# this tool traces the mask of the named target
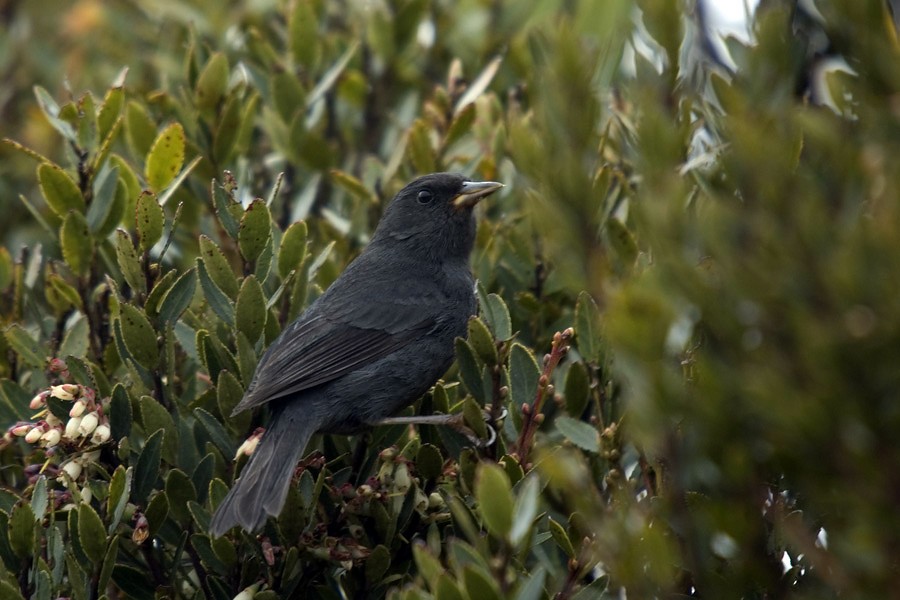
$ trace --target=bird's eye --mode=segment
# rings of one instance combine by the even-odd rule
[[[427,190],[423,190],[418,192],[417,199],[418,203],[423,204],[427,204],[431,202],[433,198],[432,192]]]

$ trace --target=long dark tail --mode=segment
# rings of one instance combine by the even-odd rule
[[[275,408],[268,429],[236,482],[213,516],[209,531],[214,536],[220,536],[238,524],[249,533],[260,528],[268,516],[278,516],[284,505],[296,463],[311,437],[318,428],[318,420],[311,417],[300,402],[292,401]]]

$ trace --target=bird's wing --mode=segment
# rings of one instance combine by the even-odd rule
[[[258,366],[252,382],[243,399],[234,409],[236,413],[330,381],[391,354],[435,327],[437,319],[422,312],[416,305],[387,305],[374,303],[350,315],[335,305],[328,316],[319,315],[299,319],[290,325],[269,348]]]

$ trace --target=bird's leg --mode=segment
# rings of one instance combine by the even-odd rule
[[[464,423],[464,418],[462,413],[448,415],[442,414],[389,417],[376,422],[375,425],[438,425],[449,426],[463,435],[471,442],[479,447],[487,447],[495,441],[497,434],[493,426],[488,423],[487,428],[490,435],[489,440],[484,440],[480,438],[469,428]]]

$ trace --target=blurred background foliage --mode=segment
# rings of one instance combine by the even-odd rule
[[[0,597],[393,598],[895,598],[900,578],[900,276],[900,47],[892,5],[878,0],[763,1],[752,18],[752,43],[729,37],[722,48],[707,35],[703,5],[688,1],[443,0],[194,2],[5,2],[1,13],[0,188],[4,217],[0,225],[0,423],[9,429],[0,447]],[[407,412],[458,414],[458,428],[382,426],[361,437],[320,436],[298,468],[286,511],[259,534],[206,535],[210,515],[241,468],[263,414],[227,419],[265,347],[363,248],[387,200],[413,176],[453,169],[508,185],[481,209],[474,264],[481,307],[447,377]]]

